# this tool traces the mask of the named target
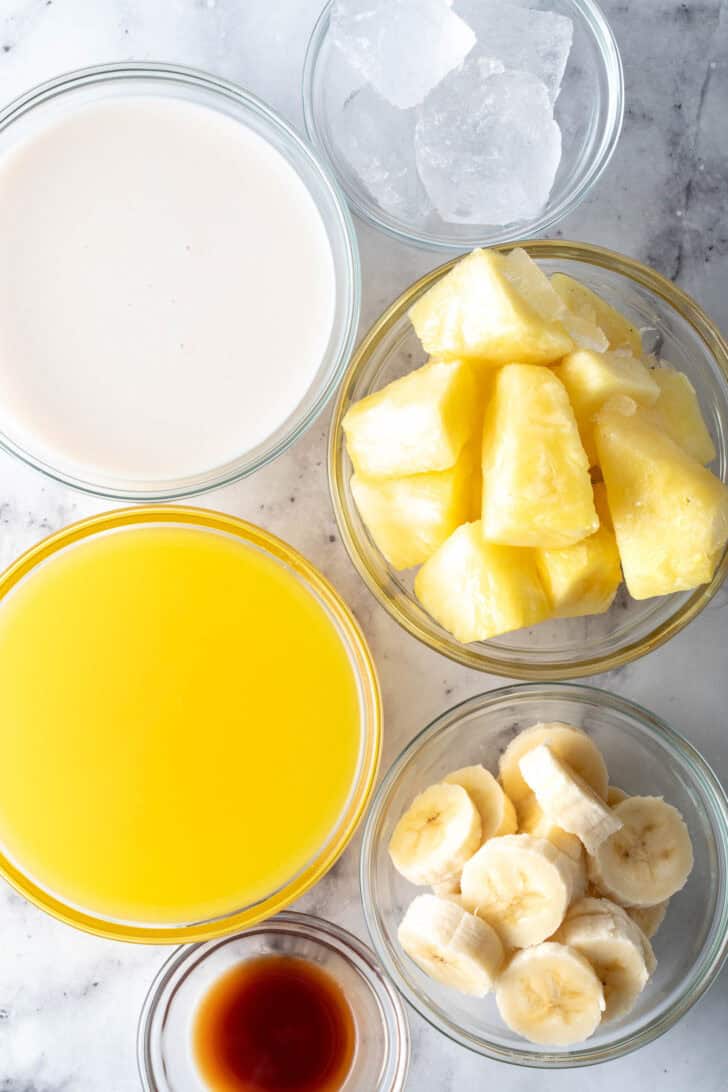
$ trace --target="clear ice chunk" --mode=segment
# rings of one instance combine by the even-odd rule
[[[405,109],[417,106],[438,83],[464,60],[476,41],[474,32],[451,8],[446,0],[336,0],[332,11],[329,34],[332,42],[343,52],[350,64],[357,68],[378,93],[394,106]]]
[[[418,172],[432,202],[444,221],[500,225],[535,217],[542,211],[548,199],[561,158],[561,132],[553,116],[553,108],[545,83],[532,74],[507,69],[492,59],[473,56],[428,95],[415,128],[415,147]]]
[[[539,78],[546,84],[552,102],[556,102],[564,75],[573,39],[573,23],[571,19],[557,12],[533,10],[511,3],[504,3],[499,0],[455,0],[455,9],[475,32],[477,39],[477,51],[479,55],[497,59],[507,68],[527,72]]]
[[[415,109],[403,110],[393,106],[383,98],[368,84],[350,95],[331,120],[332,135],[337,148],[359,178],[370,195],[384,211],[411,221],[423,220],[432,208],[417,171],[414,147]]]

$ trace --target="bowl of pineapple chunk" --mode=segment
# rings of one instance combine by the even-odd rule
[[[728,954],[728,796],[709,766],[687,741],[647,710],[604,691],[575,684],[531,683],[505,687],[470,699],[442,714],[410,742],[385,776],[368,813],[361,850],[361,898],[374,947],[397,988],[424,1018],[455,1041],[495,1060],[540,1067],[569,1067],[604,1062],[643,1046],[671,1027],[712,984]]]
[[[516,247],[474,251],[431,272],[400,296],[367,333],[348,369],[335,407],[329,443],[329,478],[336,518],[350,558],[377,599],[406,630],[436,650],[475,669],[517,678],[544,679],[592,675],[635,659],[669,639],[708,604],[728,571],[728,343],[696,303],[656,272],[630,259],[590,245],[535,240]]]

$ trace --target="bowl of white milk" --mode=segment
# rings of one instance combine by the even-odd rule
[[[40,86],[0,111],[0,376],[0,446],[65,484],[105,497],[132,500],[172,499],[199,493],[247,475],[279,455],[312,423],[338,384],[353,347],[359,315],[360,277],[356,239],[344,200],[311,150],[284,121],[255,97],[227,82],[196,71],[155,64],[118,64],[79,71]]]

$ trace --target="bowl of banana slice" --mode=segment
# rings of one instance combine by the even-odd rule
[[[495,1060],[533,1067],[570,1067],[604,1062],[641,1047],[671,1027],[710,986],[728,954],[728,796],[704,759],[685,739],[649,711],[603,690],[568,684],[523,684],[479,694],[444,713],[415,737],[387,773],[370,809],[362,842],[361,885],[365,916],[376,952],[401,993],[425,1019],[458,1043]]]

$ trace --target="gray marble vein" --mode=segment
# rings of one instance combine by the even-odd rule
[[[728,331],[728,4],[723,0],[604,0],[626,63],[627,109],[623,138],[598,190],[561,226],[558,235],[601,243],[649,262],[689,290]],[[115,944],[70,931],[0,885],[0,1092],[131,1092],[138,1087],[135,1065],[135,1024],[144,993],[166,952]],[[145,58],[184,63],[214,71],[249,87],[300,126],[299,80],[307,36],[318,12],[319,0],[61,0],[0,0],[0,103],[64,70],[101,61]],[[335,526],[325,485],[325,417],[291,451],[252,479],[209,496],[205,503],[245,516],[283,536],[320,566],[349,600],[374,649],[382,681],[386,715],[385,768],[414,733],[448,705],[499,683],[437,657],[408,638],[375,604],[346,557]],[[410,1013],[414,1051],[409,1087],[414,1092],[471,1092],[495,1085],[504,1092],[582,1092],[606,1092],[617,1085],[628,1092],[659,1085],[661,1092],[726,1092],[724,1031],[728,1025],[728,977],[724,974],[708,996],[670,1033],[636,1055],[588,1072],[535,1073],[495,1065],[454,1046]],[[647,705],[690,736],[724,778],[728,777],[726,646],[728,591],[724,591],[699,619],[658,652],[594,682]],[[0,566],[45,534],[104,505],[54,485],[8,458],[0,455]],[[362,322],[364,328],[403,287],[438,261],[432,254],[403,247],[358,224],[365,286]],[[358,896],[357,837],[337,866],[300,905],[365,935]]]

